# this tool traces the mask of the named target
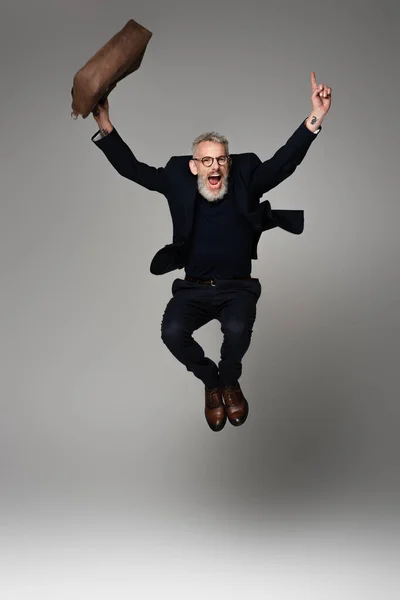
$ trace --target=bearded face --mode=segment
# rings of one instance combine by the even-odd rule
[[[226,160],[224,164],[219,164],[216,158],[220,158],[220,163],[225,160],[220,157],[226,157],[227,153],[224,144],[212,142],[204,141],[198,144],[194,158],[190,162],[190,169],[193,174],[197,176],[198,189],[200,194],[209,202],[213,202],[222,199],[228,191],[228,180],[230,164],[230,160]],[[208,157],[210,163],[213,158],[211,166],[205,166],[201,160]]]

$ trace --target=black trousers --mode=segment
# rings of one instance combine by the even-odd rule
[[[215,286],[190,282],[183,279],[175,279],[172,285],[172,297],[165,310],[161,326],[161,338],[172,354],[209,388],[220,386],[234,385],[242,374],[242,359],[249,347],[256,315],[256,305],[261,294],[261,285],[257,277],[250,280],[217,280]],[[206,357],[202,348],[192,337],[193,332],[214,319],[221,323],[223,338],[221,349],[221,358],[218,366],[210,359]]]

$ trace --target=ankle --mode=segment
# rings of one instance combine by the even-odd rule
[[[229,389],[238,390],[240,389],[240,385],[239,382],[236,381],[235,383],[231,383],[225,384],[221,386],[224,389]]]
[[[219,385],[214,385],[211,387],[210,387],[206,385],[205,384],[205,388],[207,392],[213,392],[217,390],[221,389]]]

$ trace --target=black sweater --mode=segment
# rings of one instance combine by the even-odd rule
[[[234,208],[233,204],[232,191],[228,187],[228,193],[219,201],[209,202],[197,192],[194,225],[190,239],[189,248],[185,266],[186,275],[193,277],[205,279],[212,278],[226,279],[236,277],[245,277],[251,275],[251,258],[253,231],[247,222],[243,220]]]

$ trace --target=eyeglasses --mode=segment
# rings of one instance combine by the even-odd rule
[[[218,164],[218,165],[222,166],[227,164],[230,159],[230,157],[226,155],[223,155],[215,158],[207,156],[200,159],[196,158],[193,158],[194,161],[201,161],[204,166],[209,167],[213,164],[214,160],[216,160]]]

